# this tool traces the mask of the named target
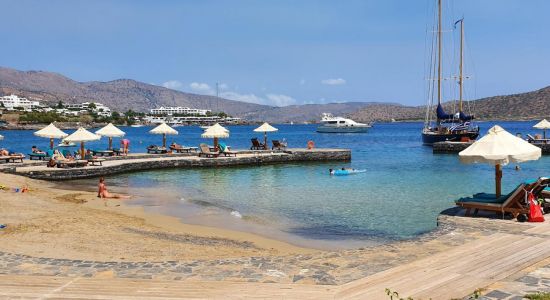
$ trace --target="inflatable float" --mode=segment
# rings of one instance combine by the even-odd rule
[[[332,175],[339,176],[343,176],[366,172],[366,170],[364,169],[355,169],[349,170],[345,169],[347,170],[334,170]]]

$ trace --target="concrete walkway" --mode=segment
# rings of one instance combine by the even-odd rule
[[[450,250],[408,263],[341,285],[327,285],[267,283],[216,281],[199,281],[189,280],[183,281],[155,279],[134,279],[114,278],[113,273],[103,272],[91,278],[77,276],[71,277],[61,274],[57,276],[21,275],[14,275],[4,271],[4,275],[0,275],[0,298],[48,299],[52,298],[87,299],[194,299],[198,298],[217,299],[388,299],[384,292],[386,288],[399,292],[400,297],[412,297],[416,299],[446,299],[467,297],[477,289],[504,282],[516,282],[509,279],[550,258],[550,223],[545,223],[526,226],[516,223],[518,231],[495,232],[465,243]],[[511,299],[511,293],[498,290],[509,295],[504,298],[489,297],[485,299]],[[529,275],[526,280],[533,284],[537,275]],[[539,279],[536,284],[548,284],[547,278]],[[548,273],[546,269],[537,273],[544,277]],[[479,218],[481,227],[485,220]]]

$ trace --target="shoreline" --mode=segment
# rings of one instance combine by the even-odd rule
[[[29,186],[30,193],[15,193],[11,191],[0,191],[0,204],[0,208],[6,215],[1,222],[9,226],[0,232],[0,240],[4,239],[0,246],[0,251],[57,258],[113,260],[149,260],[154,258],[161,259],[207,259],[221,256],[229,257],[301,254],[317,252],[318,250],[303,248],[254,234],[219,228],[181,223],[179,218],[147,212],[142,207],[126,205],[122,199],[108,199],[106,208],[102,200],[96,197],[96,192],[65,190],[60,188],[57,184],[4,173],[1,184],[10,187]],[[77,245],[86,239],[86,235],[101,241],[103,235],[111,235],[115,245],[96,252],[93,241],[89,240],[89,245]],[[139,248],[148,243],[138,239],[151,236],[153,248],[174,247],[155,254],[151,249],[143,251],[136,249],[129,251],[121,238]],[[54,241],[50,241],[43,236],[53,232],[57,239],[64,240],[68,244],[61,247]],[[181,245],[173,246],[170,241],[182,238]],[[117,255],[125,251],[126,255]],[[70,227],[80,223],[76,228]],[[160,239],[153,235],[161,235]],[[114,225],[125,226],[118,228]]]
[[[0,191],[0,209],[3,213],[1,222],[8,224],[7,228],[0,230],[0,274],[12,276],[50,276],[56,278],[87,278],[111,280],[119,279],[184,281],[190,284],[204,282],[277,283],[281,284],[337,286],[344,291],[353,285],[388,272],[397,272],[402,268],[418,268],[417,264],[430,261],[432,257],[445,258],[448,252],[459,253],[461,248],[475,247],[480,241],[491,246],[490,240],[503,235],[519,239],[529,238],[544,241],[537,235],[529,232],[544,224],[531,224],[493,218],[464,218],[460,208],[447,209],[438,216],[436,229],[412,239],[373,246],[336,251],[322,251],[298,247],[256,235],[204,226],[182,224],[178,218],[148,213],[140,207],[128,207],[121,201],[109,200],[108,208],[90,191],[81,192],[59,189],[54,183],[36,180],[10,174],[3,178],[1,184],[12,186],[29,186],[30,193],[15,193],[11,191]],[[454,267],[453,262],[443,259],[441,263]],[[523,265],[518,265],[516,270],[522,270]],[[480,255],[487,250],[480,249]]]

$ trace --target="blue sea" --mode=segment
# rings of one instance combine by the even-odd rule
[[[466,165],[459,162],[456,154],[432,154],[432,149],[421,144],[421,122],[409,123],[378,123],[367,134],[321,134],[315,132],[315,125],[276,125],[280,131],[268,135],[269,139],[286,139],[290,147],[305,147],[308,140],[313,140],[317,147],[351,148],[352,162],[296,163],[258,166],[203,169],[181,169],[159,170],[107,176],[107,182],[113,190],[137,195],[129,203],[144,206],[148,211],[176,216],[184,222],[247,231],[305,246],[321,248],[345,248],[410,238],[434,229],[439,212],[452,206],[455,199],[475,193],[494,191],[494,167],[487,165]],[[543,157],[539,160],[522,164],[518,172],[510,165],[504,167],[503,188],[504,193],[523,180],[550,174],[550,157]],[[32,144],[47,149],[49,140],[34,137],[31,131],[0,131],[5,137],[0,146],[11,150],[27,153]],[[130,152],[144,152],[147,145],[161,143],[162,136],[148,134],[149,127],[134,128],[122,127],[131,141]],[[252,132],[254,126],[228,126],[232,136],[225,141],[235,149],[249,148],[251,136],[263,139],[263,135]],[[175,141],[181,144],[195,146],[202,142],[212,142],[199,138],[202,131],[199,127],[178,127],[179,135],[168,137],[168,142]],[[537,122],[480,122],[481,131],[484,135],[492,125],[499,124],[511,133],[540,133],[531,127]],[[328,168],[350,167],[368,171],[350,176],[329,176]],[[90,143],[90,148],[104,148],[108,144],[106,140]],[[97,180],[77,180],[74,185],[92,186]]]

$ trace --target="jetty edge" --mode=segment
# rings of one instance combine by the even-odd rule
[[[48,168],[44,162],[39,163],[26,161],[22,164],[5,164],[0,171],[29,177],[34,179],[51,180],[64,180],[88,178],[131,172],[147,170],[178,168],[182,169],[189,168],[204,168],[240,166],[251,166],[286,163],[305,162],[351,161],[351,149],[318,148],[314,149],[296,149],[292,148],[284,151],[239,151],[236,157],[203,158],[194,153],[190,154],[134,154],[123,157],[116,157],[108,158],[99,166],[89,166],[77,168]]]

